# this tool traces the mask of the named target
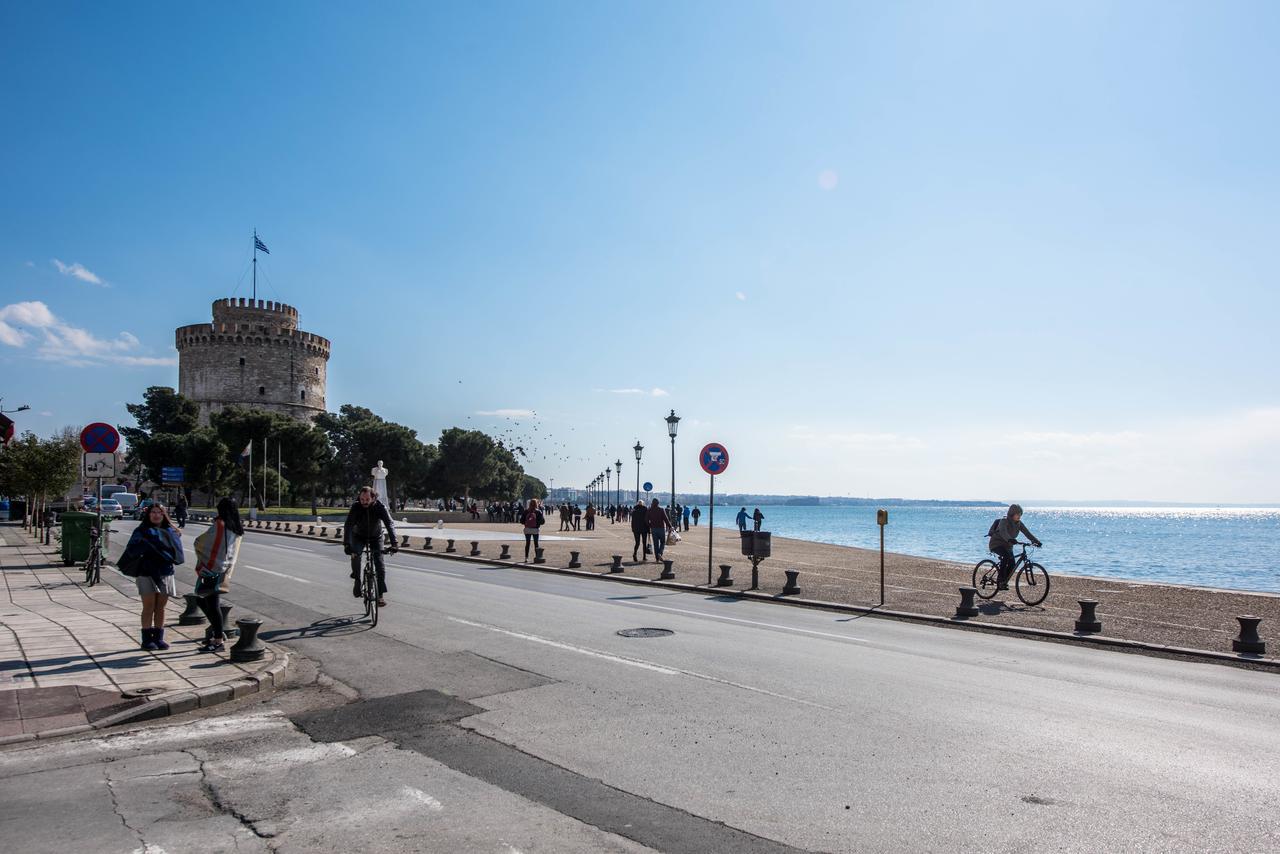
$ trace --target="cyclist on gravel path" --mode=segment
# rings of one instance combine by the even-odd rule
[[[1020,533],[1025,535],[1035,547],[1039,547],[1043,544],[1031,533],[1021,521],[1024,512],[1019,504],[1011,504],[1005,518],[995,520],[989,530],[989,550],[1000,557],[1000,568],[998,586],[998,590],[1007,590],[1009,577],[1013,571],[1015,560],[1013,553],[1013,545]]]
[[[353,595],[358,598],[362,595],[360,574],[363,552],[366,545],[370,546],[377,578],[379,598],[377,603],[379,607],[386,607],[384,596],[387,590],[383,557],[383,525],[390,536],[391,545],[387,549],[392,552],[396,551],[396,538],[393,522],[385,505],[376,499],[374,491],[370,486],[361,487],[357,503],[350,508],[344,529],[344,552],[351,557],[351,577],[353,581]]]

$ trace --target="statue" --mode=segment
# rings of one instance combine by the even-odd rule
[[[374,481],[375,498],[382,501],[387,507],[390,513],[392,509],[389,497],[386,478],[390,472],[383,465],[383,461],[379,460],[376,465],[371,471]]]

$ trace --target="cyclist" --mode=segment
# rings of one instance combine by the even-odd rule
[[[1043,544],[1031,533],[1021,521],[1024,512],[1019,504],[1010,504],[1005,518],[995,520],[989,530],[989,550],[1000,557],[1000,568],[998,584],[998,590],[1007,590],[1009,577],[1013,571],[1015,560],[1013,553],[1013,545],[1020,533],[1026,536],[1034,546],[1039,547]]]
[[[344,552],[351,557],[351,577],[353,581],[353,595],[358,598],[362,596],[361,561],[365,545],[370,547],[377,578],[379,598],[377,603],[379,607],[387,606],[384,597],[387,590],[383,557],[383,525],[392,543],[388,550],[392,552],[396,551],[396,539],[393,522],[385,505],[376,498],[373,488],[366,486],[361,488],[357,502],[351,507],[344,528]]]

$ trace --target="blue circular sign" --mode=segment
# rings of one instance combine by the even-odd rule
[[[652,483],[646,481],[643,485],[643,489],[647,492],[652,491],[653,487]]]
[[[706,473],[713,476],[721,474],[727,469],[729,461],[729,455],[726,448],[721,444],[712,442],[704,446],[699,455],[700,465]]]

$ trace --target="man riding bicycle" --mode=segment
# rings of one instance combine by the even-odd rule
[[[1013,571],[1015,563],[1013,548],[1019,534],[1024,534],[1034,546],[1039,547],[1043,544],[1021,523],[1023,511],[1020,505],[1011,503],[1005,518],[995,520],[989,530],[989,550],[1000,557],[998,590],[1007,590],[1009,577]]]
[[[383,557],[383,525],[390,536],[390,551],[394,553],[396,540],[393,522],[385,505],[376,499],[373,488],[366,486],[361,488],[357,502],[350,509],[344,528],[344,552],[351,557],[351,577],[354,581],[352,595],[358,598],[362,596],[361,583],[361,559],[366,545],[370,548],[376,573],[379,597],[377,603],[380,608],[386,605],[384,597],[387,590]]]

